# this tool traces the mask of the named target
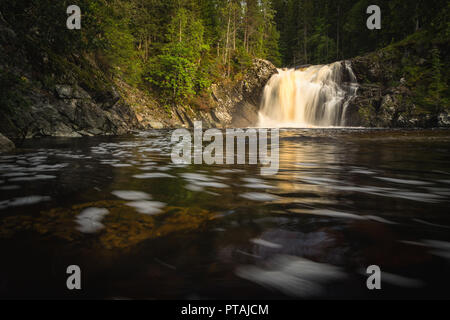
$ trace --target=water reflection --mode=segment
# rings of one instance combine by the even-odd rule
[[[0,156],[0,246],[3,256],[0,272],[8,276],[9,285],[0,288],[0,296],[33,294],[22,287],[24,273],[17,265],[24,262],[33,263],[42,274],[48,274],[57,266],[82,261],[87,275],[105,274],[93,282],[88,295],[99,297],[183,298],[198,296],[209,298],[352,297],[371,297],[365,288],[365,267],[378,264],[386,274],[385,297],[427,296],[448,297],[444,284],[450,280],[447,274],[450,254],[449,218],[450,138],[448,131],[401,131],[341,129],[281,130],[280,151],[280,172],[274,176],[260,176],[258,166],[173,165],[170,160],[170,131],[152,131],[122,138],[52,139],[30,142],[16,153]],[[55,289],[58,280],[49,274],[54,286],[30,278],[31,287],[48,289],[46,296],[65,295]]]

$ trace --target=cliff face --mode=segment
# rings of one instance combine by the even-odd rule
[[[128,106],[120,102],[118,98],[113,98],[99,102],[92,97],[84,90],[76,84],[57,84],[53,93],[33,87],[26,96],[27,104],[18,109],[11,109],[4,112],[0,121],[1,132],[12,138],[29,138],[47,136],[72,137],[122,134],[139,125],[134,113]]]
[[[12,139],[20,139],[45,136],[76,137],[81,136],[122,134],[139,126],[135,113],[128,105],[124,103],[117,91],[111,83],[99,77],[100,72],[98,67],[84,59],[84,70],[77,66],[72,62],[83,59],[74,55],[73,60],[70,64],[54,53],[41,51],[31,62],[29,58],[31,53],[25,49],[13,30],[4,21],[0,20],[0,86],[2,93],[0,97],[0,132]],[[56,60],[61,68],[66,65],[72,67],[63,70],[58,74],[49,66],[54,62],[49,59]],[[93,90],[95,86],[99,86],[99,90]],[[75,74],[74,70],[80,71]],[[80,80],[83,74],[84,79]]]
[[[220,128],[233,127],[244,127],[256,124],[259,109],[263,91],[266,84],[273,75],[278,72],[275,66],[270,61],[259,59],[254,59],[250,67],[242,80],[231,83],[223,83],[213,84],[210,89],[211,95],[206,108],[202,109],[189,106],[178,106],[174,107],[169,110],[165,110],[159,106],[155,101],[151,102],[147,98],[147,102],[135,103],[137,116],[146,127],[158,128],[171,127],[192,127],[195,121],[202,121],[204,127],[216,127]],[[143,108],[138,106],[141,105],[151,106]],[[142,97],[142,93],[134,95]]]
[[[448,42],[439,40],[432,42],[428,39],[424,39],[424,35],[418,34],[412,38],[367,55],[351,59],[351,64],[359,85],[357,96],[350,103],[347,116],[350,125],[370,127],[445,127],[450,126],[450,113],[448,85]]]
[[[255,125],[257,123],[258,113],[262,98],[263,91],[265,86],[271,77],[278,72],[275,66],[268,61],[260,59],[255,59],[252,66],[247,72],[243,80],[239,82],[232,87],[227,87],[214,85],[212,89],[212,94],[214,99],[213,112],[214,118],[218,119],[221,126],[244,127]]]

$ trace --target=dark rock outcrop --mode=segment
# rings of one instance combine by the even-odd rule
[[[85,91],[76,85],[56,85],[55,94],[50,96],[46,91],[32,90],[27,97],[30,104],[19,109],[9,111],[0,121],[0,126],[2,133],[13,139],[29,138],[47,136],[74,137],[100,135],[115,135],[125,133],[140,126],[132,109],[123,103],[110,101],[112,106],[106,109],[104,103],[100,103],[95,100]]]
[[[68,76],[64,75],[47,74],[43,71],[37,70],[36,63],[32,64],[29,59],[29,54],[23,44],[12,29],[4,19],[0,19],[0,90],[2,94],[0,98],[0,132],[11,139],[20,140],[20,139],[47,136],[75,137],[97,135],[113,135],[125,133],[140,126],[133,109],[122,101],[113,84],[103,79],[102,95],[97,95],[94,91],[87,92],[80,84],[79,79],[67,69]],[[40,63],[45,67],[49,62],[48,55],[43,52]],[[49,83],[43,84],[45,76],[52,79]],[[96,71],[92,64],[91,71]],[[93,76],[94,72],[86,74]]]
[[[355,126],[378,127],[450,127],[449,115],[450,106],[445,105],[445,99],[439,101],[431,89],[433,85],[433,64],[430,52],[434,49],[445,53],[448,49],[448,43],[432,43],[419,37],[419,40],[413,40],[397,44],[367,55],[350,59],[352,68],[359,85],[357,95],[350,103],[347,110],[348,124]]]
[[[13,150],[15,147],[13,142],[12,142],[7,138],[1,134],[0,135],[0,152],[5,152]]]

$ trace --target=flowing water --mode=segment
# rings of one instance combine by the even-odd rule
[[[280,172],[273,176],[260,176],[258,167],[250,165],[173,165],[170,159],[170,130],[152,131],[124,137],[30,140],[14,153],[0,155],[0,297],[52,297],[182,299],[209,298],[259,299],[264,298],[360,298],[450,297],[447,288],[450,283],[450,132],[445,130],[372,130],[371,129],[280,129]],[[82,291],[66,290],[66,267],[79,264],[82,271]],[[382,290],[374,292],[366,288],[366,268],[377,264],[382,270]]]
[[[349,62],[344,61],[326,65],[318,65],[300,69],[279,69],[277,74],[270,79],[264,90],[262,106],[259,115],[259,127],[297,127],[328,126],[346,126],[345,120],[346,108],[351,98],[355,96],[358,86]]]

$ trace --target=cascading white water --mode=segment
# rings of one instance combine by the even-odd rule
[[[278,69],[279,73],[273,76],[266,85],[259,114],[259,127],[301,127],[324,126],[346,126],[345,116],[348,103],[352,97],[356,95],[357,87],[356,78],[351,68],[350,63],[346,62],[338,62],[328,65],[319,65],[301,69]],[[346,75],[349,81],[343,82],[344,74]]]

